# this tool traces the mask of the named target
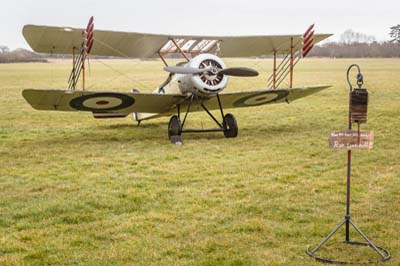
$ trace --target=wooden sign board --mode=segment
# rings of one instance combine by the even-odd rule
[[[359,132],[355,130],[346,130],[344,131],[331,131],[330,136],[329,144],[330,148],[340,150],[368,150],[373,148],[374,138],[374,131],[361,131]]]

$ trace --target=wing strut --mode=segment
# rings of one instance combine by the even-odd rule
[[[273,72],[267,81],[267,86],[274,89],[278,88],[280,84],[284,81],[290,73],[289,82],[289,87],[292,88],[293,86],[293,78],[294,68],[297,64],[302,58],[306,57],[313,47],[314,43],[314,23],[305,32],[302,37],[302,49],[297,51],[294,50],[298,43],[298,42],[294,43],[294,39],[293,36],[290,40],[290,53],[286,54],[283,58],[277,68],[276,66],[277,54],[277,50],[274,51],[274,55]]]
[[[73,47],[73,67],[70,76],[68,80],[70,90],[76,90],[76,85],[79,79],[81,73],[83,72],[82,80],[83,84],[83,89],[85,89],[85,62],[89,55],[93,46],[94,40],[94,20],[93,15],[89,20],[86,29],[82,33],[83,40],[80,48],[78,57],[76,57],[76,50],[79,50],[75,47]]]

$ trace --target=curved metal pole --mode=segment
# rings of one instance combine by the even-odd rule
[[[351,164],[352,156],[350,148],[347,153],[347,183],[346,204],[346,214],[345,218],[346,222],[346,231],[345,229],[346,235],[346,242],[350,242],[350,229],[350,212],[351,186]],[[353,65],[350,65],[347,71],[347,81],[349,85],[349,102],[348,123],[348,129],[350,130],[352,129],[351,110],[351,94],[353,90],[353,88],[349,78],[350,72],[353,67],[356,67],[358,71],[357,80],[357,84],[359,84],[359,81],[362,80],[362,77],[359,65],[355,64],[351,64]]]

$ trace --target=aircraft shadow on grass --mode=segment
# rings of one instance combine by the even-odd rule
[[[69,145],[85,145],[89,143],[103,143],[107,142],[114,143],[132,143],[146,141],[153,141],[157,142],[161,139],[167,139],[168,137],[164,130],[167,122],[159,121],[161,122],[143,123],[138,127],[128,123],[123,123],[108,125],[98,125],[80,130],[79,133],[73,132],[69,137],[66,131],[64,135],[56,136],[52,136],[44,141],[43,139],[31,140],[33,145],[53,146],[54,145],[64,145],[67,143],[72,143]],[[283,124],[277,125],[271,124],[261,127],[256,124],[250,124],[244,125],[242,130],[238,133],[243,137],[253,139],[273,138],[283,135],[296,135],[300,132],[310,131],[310,127],[306,121],[294,121],[290,124]],[[223,138],[221,134],[212,133],[194,134],[188,133],[190,136],[189,141],[215,140],[219,140]]]

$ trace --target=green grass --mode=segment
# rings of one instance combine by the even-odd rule
[[[352,216],[356,224],[374,241],[390,250],[393,258],[384,265],[400,265],[400,161],[399,157],[400,123],[400,59],[307,59],[297,66],[294,84],[305,85],[327,83],[334,87],[291,104],[271,105],[254,108],[230,110],[236,116],[239,126],[239,138],[226,139],[220,134],[184,134],[184,145],[180,147],[170,144],[167,138],[168,117],[146,122],[138,128],[130,118],[113,120],[96,120],[88,113],[41,112],[32,109],[21,96],[22,90],[28,88],[64,88],[70,68],[70,63],[0,65],[0,263],[7,265],[318,265],[305,254],[305,247],[316,244],[343,219],[345,210],[346,153],[328,149],[329,131],[346,129],[348,92],[345,76],[346,67],[355,62],[361,65],[370,97],[368,124],[361,127],[375,132],[374,150],[354,152],[352,188]],[[106,62],[107,66],[94,60],[91,65],[92,74],[88,79],[88,84],[98,90],[128,91],[133,86],[145,91],[152,91],[166,77],[160,62]],[[367,265],[379,264],[377,257],[370,249],[357,247],[348,249],[340,242],[344,239],[344,229],[319,254],[333,258],[365,261],[366,257],[376,261]],[[226,62],[231,66],[256,66],[264,75],[255,79],[231,79],[229,90],[263,88],[272,61],[230,60]],[[190,114],[190,126],[212,125],[203,113]],[[109,66],[122,72],[125,76],[115,73]]]

